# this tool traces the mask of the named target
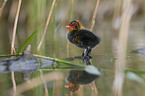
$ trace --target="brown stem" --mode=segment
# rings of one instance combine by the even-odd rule
[[[123,0],[122,20],[121,23],[119,34],[118,50],[117,59],[115,63],[115,76],[113,84],[113,92],[114,96],[122,96],[122,91],[124,80],[124,71],[126,64],[126,57],[125,59],[126,55],[127,46],[128,36],[129,28],[131,16],[132,8],[131,3],[132,5],[132,0]]]
[[[22,0],[19,0],[17,11],[14,24],[13,33],[11,47],[11,54],[16,53],[14,46],[15,42],[16,31],[17,27],[18,20],[20,9]],[[14,75],[14,72],[12,70],[11,75],[13,85],[13,89],[14,93],[13,95],[15,96],[16,92],[16,83]]]
[[[20,11],[21,4],[22,0],[19,0],[17,11],[14,24],[13,33],[11,47],[11,53],[12,55],[15,49],[14,47],[15,41],[16,32],[18,20]]]
[[[2,14],[2,13],[7,1],[8,0],[4,0],[4,1],[0,9],[0,19]]]
[[[42,78],[45,89],[45,96],[49,96],[47,86],[45,79],[44,79],[42,70],[40,70],[41,80]]]
[[[99,4],[100,0],[97,0],[96,6],[93,14],[91,26],[90,31],[92,31],[94,27],[95,21],[96,16]]]
[[[14,71],[11,72],[11,77],[13,85],[13,92],[14,90],[13,96],[16,96],[16,84],[15,80]]]
[[[37,55],[39,51],[45,36],[48,26],[52,12],[55,4],[56,0],[53,0],[53,2],[49,13],[45,27],[43,35],[39,44],[36,51],[36,53]]]

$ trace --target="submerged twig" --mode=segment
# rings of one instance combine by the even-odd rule
[[[93,15],[92,19],[91,26],[90,30],[92,31],[94,27],[95,21],[96,16],[99,4],[100,0],[97,0],[97,1]]]
[[[0,19],[2,14],[2,13],[7,1],[8,0],[4,0],[4,1],[0,9]]]
[[[37,55],[39,51],[45,36],[48,26],[51,16],[53,10],[56,0],[53,0],[53,2],[49,13],[45,27],[43,34],[43,35],[39,44],[36,51],[36,53]]]

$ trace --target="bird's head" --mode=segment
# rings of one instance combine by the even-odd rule
[[[79,30],[83,28],[82,24],[78,21],[80,20],[76,20],[74,21],[73,21],[66,26],[67,29],[68,27],[69,31],[75,30]]]

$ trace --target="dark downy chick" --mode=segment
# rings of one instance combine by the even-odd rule
[[[78,21],[80,20],[75,20],[77,21],[73,21],[66,26],[67,29],[68,27],[69,31],[69,32],[67,36],[70,42],[81,48],[85,49],[83,53],[83,57],[90,57],[90,53],[92,49],[93,48],[100,43],[100,41],[99,36],[98,38],[95,34],[88,30],[84,29],[84,28],[80,22]]]

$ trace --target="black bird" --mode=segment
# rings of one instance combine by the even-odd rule
[[[95,35],[95,34],[88,30],[84,29],[84,28],[80,22],[78,21],[80,20],[77,20],[73,21],[66,26],[67,29],[68,27],[69,31],[69,32],[67,36],[70,42],[81,48],[85,49],[82,56],[85,57],[91,57],[90,54],[90,53],[92,49],[93,48],[100,43],[100,38]]]
[[[70,71],[68,77],[67,75],[66,82],[69,83],[64,86],[67,88],[69,88],[67,89],[73,92],[77,91],[78,90],[80,85],[83,85],[88,84],[92,82],[98,78],[99,76],[100,78],[100,71],[101,70],[97,69],[98,73],[97,74],[93,74],[86,72],[88,71],[82,70],[72,70]]]

